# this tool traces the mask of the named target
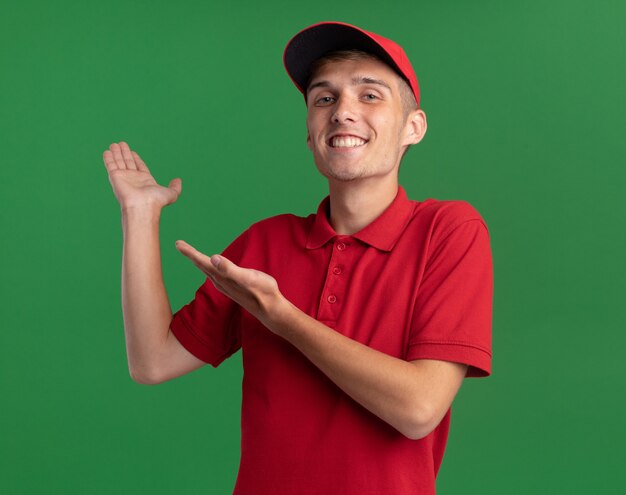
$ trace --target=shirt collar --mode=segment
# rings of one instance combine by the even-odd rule
[[[399,185],[397,194],[392,203],[384,210],[382,214],[367,226],[351,236],[382,251],[391,251],[410,220],[413,209],[413,204],[407,197],[405,190]],[[306,246],[309,250],[321,247],[337,234],[329,222],[330,197],[328,196],[321,201],[310,230]]]

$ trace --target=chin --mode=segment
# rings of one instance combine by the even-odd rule
[[[343,182],[348,182],[362,178],[365,175],[363,170],[356,171],[352,170],[328,170],[324,175],[328,178]]]
[[[319,165],[316,164],[319,172],[327,178],[343,181],[350,181],[362,177],[366,172],[365,168],[355,163],[336,163],[332,161],[322,161]]]

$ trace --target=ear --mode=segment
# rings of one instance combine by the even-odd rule
[[[410,113],[407,119],[405,141],[403,144],[410,145],[419,143],[423,138],[427,129],[427,122],[425,113],[420,108]]]
[[[310,134],[307,130],[306,143],[308,148],[312,151],[311,144],[311,139]]]

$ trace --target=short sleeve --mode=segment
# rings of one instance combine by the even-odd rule
[[[183,346],[196,357],[216,367],[223,361],[239,350],[241,346],[241,336],[239,323],[240,315],[240,307],[232,300],[217,290],[208,277],[196,292],[193,300],[174,314],[170,327],[172,332]],[[245,251],[248,237],[248,229],[225,249],[222,254],[235,263],[239,263],[242,256]]]
[[[491,375],[491,349],[493,282],[493,272],[489,233],[481,217],[464,220],[443,232],[439,239],[434,239],[417,296],[410,330],[408,360],[421,359],[435,359],[463,363],[469,365],[467,376],[472,378]]]

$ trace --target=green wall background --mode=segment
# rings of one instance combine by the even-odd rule
[[[481,212],[491,231],[495,270],[493,377],[466,381],[455,403],[451,435],[437,485],[440,494],[615,493],[624,487],[624,315],[626,234],[623,204],[625,173],[626,4],[618,1],[398,1],[237,2],[191,1],[29,1],[0,3],[0,215],[3,237],[0,261],[2,328],[0,335],[0,492],[8,494],[150,494],[231,493],[238,465],[241,362],[238,354],[216,369],[208,367],[156,387],[134,384],[127,371],[120,301],[121,218],[100,156],[112,141],[125,140],[142,155],[160,182],[183,178],[182,198],[164,211],[161,234],[165,280],[174,310],[192,298],[203,277],[173,246],[180,237],[210,253],[221,250],[252,221],[287,211],[303,215],[314,211],[327,189],[305,147],[304,104],[281,67],[283,45],[297,30],[320,20],[342,20],[392,37],[405,46],[420,79],[429,128],[426,139],[406,156],[400,179],[412,198],[465,199]]]

